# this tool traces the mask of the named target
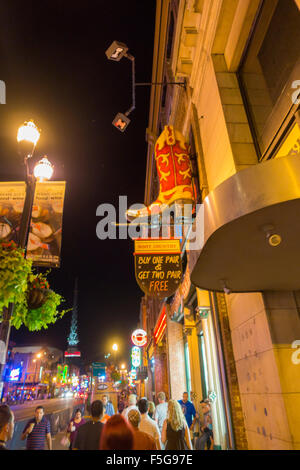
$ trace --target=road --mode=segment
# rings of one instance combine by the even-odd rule
[[[15,421],[21,421],[28,418],[28,419],[33,417],[35,408],[40,405],[44,406],[45,414],[51,413],[75,406],[77,404],[83,403],[83,399],[63,398],[55,398],[53,399],[37,400],[29,402],[19,405],[12,405],[11,408],[14,411]]]

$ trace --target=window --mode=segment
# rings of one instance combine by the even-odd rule
[[[168,34],[168,40],[167,44],[166,57],[168,61],[171,58],[173,41],[174,35],[174,15],[172,11],[171,10],[170,17],[169,27]]]
[[[294,0],[264,0],[252,36],[239,70],[239,76],[251,123],[258,150],[262,154],[266,151],[284,121],[296,106],[293,102],[292,96],[295,91],[292,87],[296,80],[300,80],[300,12]]]

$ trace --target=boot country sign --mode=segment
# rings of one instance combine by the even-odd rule
[[[178,288],[182,278],[182,268],[180,244],[180,239],[161,239],[157,240],[149,239],[137,239],[135,242],[135,274],[137,282],[142,291],[147,295],[160,299],[171,296]]]

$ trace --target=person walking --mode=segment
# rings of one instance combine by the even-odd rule
[[[126,394],[125,390],[122,390],[120,394],[119,396],[118,394],[118,411],[121,415],[126,406]]]
[[[24,440],[27,439],[26,444],[26,450],[45,450],[45,440],[47,443],[48,449],[52,451],[52,441],[50,429],[50,423],[44,415],[44,410],[43,406],[38,406],[35,410],[35,417],[27,422],[20,439]]]
[[[82,425],[78,428],[76,437],[73,446],[73,450],[99,450],[99,443],[104,425],[101,421],[103,414],[103,404],[101,400],[97,400],[92,403],[90,408],[91,410],[91,420]]]
[[[104,408],[104,414],[109,416],[110,417],[114,415],[115,413],[113,404],[109,401],[109,399],[108,395],[104,394],[103,396],[102,394],[102,401]]]
[[[163,425],[162,434],[162,441],[165,446],[165,450],[192,450],[192,446],[189,429],[181,407],[177,400],[169,400],[168,405],[168,416]]]
[[[1,405],[0,408],[0,450],[8,450],[6,446],[7,441],[11,440],[13,436],[14,430],[14,415],[12,411],[8,405]]]
[[[131,410],[128,414],[128,421],[131,425],[134,431],[134,443],[133,450],[157,450],[156,444],[154,439],[148,434],[144,432],[139,430],[139,425],[141,421],[141,413],[137,410]]]
[[[147,399],[143,398],[138,401],[138,409],[141,415],[141,421],[139,427],[140,431],[142,431],[148,434],[154,438],[156,445],[157,449],[161,451],[161,437],[159,429],[157,423],[152,419],[148,416],[149,403]]]
[[[75,410],[75,415],[74,417],[70,422],[67,429],[67,436],[70,442],[69,450],[72,450],[72,447],[75,441],[76,436],[78,430],[81,425],[85,424],[85,420],[82,416],[81,410],[79,408]]]
[[[149,402],[148,414],[151,419],[154,419],[155,411],[155,406],[154,402],[150,401]]]
[[[156,408],[154,418],[158,425],[161,434],[162,431],[164,420],[167,418],[168,403],[164,400],[166,400],[166,396],[164,392],[159,392],[157,395],[158,404]]]
[[[100,441],[98,445],[98,449],[103,450],[133,450],[134,442],[134,432],[131,425],[127,422],[123,416],[119,414],[116,414],[108,419],[108,420],[104,426]]]
[[[127,418],[128,412],[133,409],[138,409],[136,405],[137,399],[135,394],[130,394],[128,398],[128,406],[123,410],[122,415],[126,420]]]
[[[182,400],[179,400],[179,404],[181,405],[183,413],[187,422],[190,431],[191,441],[193,438],[193,428],[195,423],[198,418],[199,420],[199,416],[192,402],[188,400],[188,393],[184,391]]]
[[[207,450],[213,450],[214,448],[213,433],[211,413],[211,408],[210,403],[208,399],[203,399],[200,403],[202,410],[204,420],[203,424],[200,428],[202,435],[196,439],[195,450],[205,450],[205,445],[207,448]]]

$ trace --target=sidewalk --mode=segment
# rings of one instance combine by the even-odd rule
[[[62,445],[61,442],[62,439],[65,434],[66,434],[65,431],[62,431],[58,433],[52,438],[52,446],[53,450],[68,450],[68,447]]]

